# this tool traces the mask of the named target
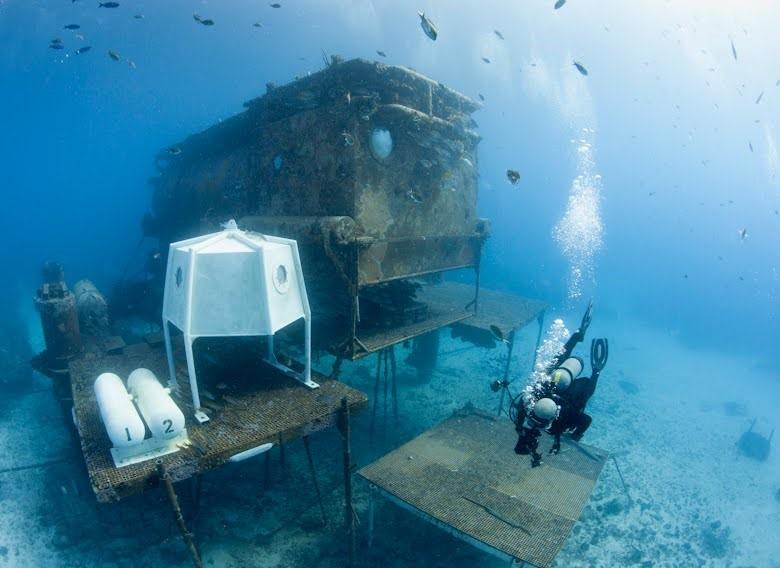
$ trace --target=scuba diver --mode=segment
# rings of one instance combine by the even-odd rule
[[[608,355],[608,339],[594,339],[591,346],[591,358],[592,374],[590,378],[578,377],[584,366],[582,359],[571,355],[577,344],[583,341],[592,319],[592,301],[588,306],[578,329],[569,337],[560,353],[554,358],[539,378],[526,388],[522,394],[514,398],[510,406],[510,417],[514,422],[519,436],[515,449],[516,454],[532,456],[532,467],[540,466],[543,456],[537,451],[541,430],[547,430],[556,437],[550,453],[559,453],[561,433],[572,431],[572,439],[579,440],[590,425],[592,418],[585,413],[585,408],[597,385],[599,374],[606,364]]]

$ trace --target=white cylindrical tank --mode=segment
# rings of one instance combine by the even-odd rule
[[[185,419],[183,414],[170,396],[168,390],[162,386],[152,371],[144,368],[140,368],[133,371],[128,378],[128,387],[135,400],[142,415],[154,437],[165,439],[176,438],[185,427]]]
[[[94,389],[102,420],[113,446],[117,448],[133,446],[143,441],[145,436],[145,427],[121,378],[113,373],[103,373],[95,380]]]

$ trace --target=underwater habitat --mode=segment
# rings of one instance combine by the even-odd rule
[[[0,0],[0,259],[0,567],[263,567],[685,567],[780,568],[780,348],[780,4],[766,1],[434,0]]]

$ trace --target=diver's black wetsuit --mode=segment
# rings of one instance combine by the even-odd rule
[[[579,441],[592,422],[592,417],[585,412],[586,405],[596,389],[600,372],[595,370],[591,377],[582,377],[574,380],[566,391],[560,395],[561,410],[557,420],[549,427],[549,432],[555,436],[557,445],[563,432],[573,429],[572,439]]]

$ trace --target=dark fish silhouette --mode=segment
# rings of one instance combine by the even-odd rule
[[[144,15],[139,13],[134,15],[134,19],[139,20],[140,20],[144,19]]]
[[[86,46],[79,48],[74,52],[78,55],[80,55],[87,52],[91,50],[91,46]]]
[[[81,26],[77,24],[69,24],[64,26],[64,29],[73,30],[81,29],[80,28]]]
[[[749,148],[751,152],[751,154],[754,150],[752,145],[753,144],[749,142]]]
[[[566,2],[566,0],[557,0],[554,5],[554,9],[557,10],[564,6]]]
[[[117,2],[111,1],[107,2],[101,2],[99,3],[99,7],[108,8],[116,8],[120,6],[121,5]]]
[[[378,50],[376,52],[379,56],[384,57],[386,57],[386,53],[384,51]]]
[[[483,94],[479,93],[478,96],[480,100],[480,101],[484,102],[485,100],[485,96],[484,98]]]
[[[756,100],[755,99],[755,104],[759,104],[764,94],[763,90],[758,96]]]
[[[423,12],[418,12],[420,19],[420,24],[424,32],[431,40],[435,41],[438,36],[438,30],[430,19],[426,17]]]
[[[483,57],[481,58],[485,63],[490,64],[491,62],[491,60],[489,58]]]
[[[52,44],[62,44],[62,39],[60,38],[54,38],[49,42]]]
[[[737,53],[733,40],[730,39],[731,48],[733,57],[736,62],[738,58]]]
[[[276,9],[281,7],[281,4],[279,3],[273,3],[269,6]]]
[[[746,240],[749,236],[746,228],[741,228],[738,233],[742,241]]]
[[[49,46],[50,49],[56,50],[60,50],[64,49],[64,45],[61,43],[51,43]]]
[[[580,74],[584,76],[588,76],[588,72],[586,68],[580,63],[574,60],[573,64]]]
[[[202,25],[207,26],[212,26],[214,25],[214,21],[210,19],[203,19],[197,14],[193,14],[193,16],[194,20]]]
[[[499,39],[504,40],[504,36],[503,35],[500,31],[496,30],[494,30],[494,33]]]
[[[119,54],[111,50],[108,50],[108,54],[111,59],[115,61],[119,61],[121,58]]]
[[[507,168],[506,173],[507,178],[512,185],[516,185],[520,179],[521,175],[518,170],[508,169]]]

